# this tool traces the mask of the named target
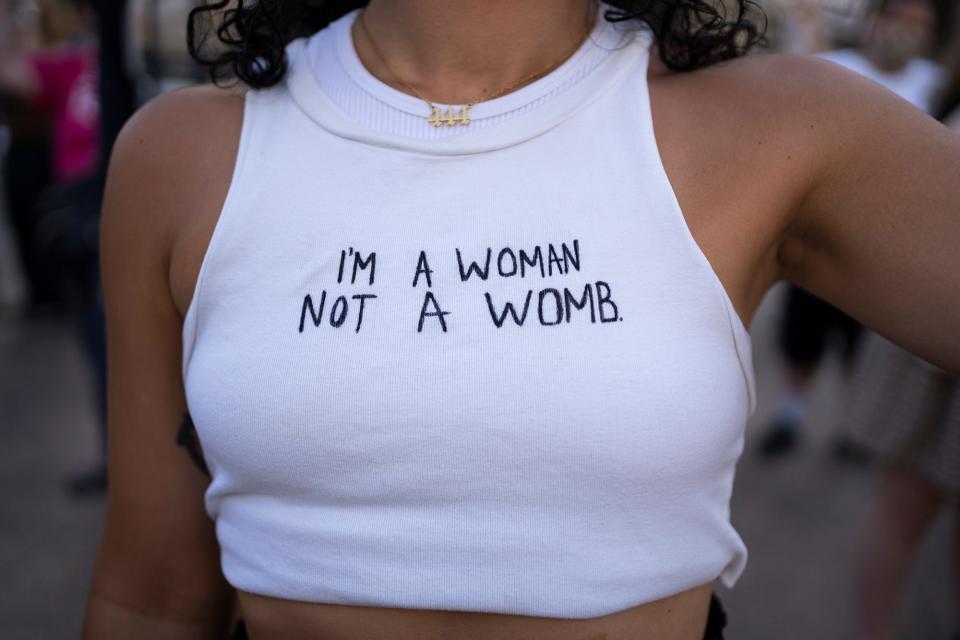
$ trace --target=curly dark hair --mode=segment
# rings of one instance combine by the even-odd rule
[[[188,48],[194,60],[208,68],[214,83],[233,78],[253,88],[267,88],[279,82],[287,70],[285,47],[293,39],[311,35],[346,13],[369,4],[367,0],[213,0],[191,10],[188,22]],[[606,0],[611,8],[604,12],[604,19],[613,22],[636,20],[646,23],[654,33],[660,57],[667,67],[676,71],[691,71],[716,62],[741,56],[756,45],[765,42],[766,18],[761,8],[752,0]],[[214,47],[209,47],[211,34],[215,37]]]

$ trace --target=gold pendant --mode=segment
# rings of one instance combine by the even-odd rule
[[[436,106],[432,106],[430,114],[426,120],[435,127],[463,125],[466,126],[470,124],[469,111],[470,105],[465,105],[455,112],[452,106],[441,112]]]

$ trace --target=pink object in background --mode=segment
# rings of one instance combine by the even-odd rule
[[[48,111],[53,119],[52,133],[53,175],[56,182],[61,183],[83,178],[95,169],[99,160],[99,106],[97,84],[96,49],[87,45],[39,51],[31,55],[31,63],[37,74],[40,86],[35,102],[37,108]]]

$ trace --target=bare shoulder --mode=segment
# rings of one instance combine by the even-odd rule
[[[174,90],[156,97],[140,108],[125,124],[118,137],[111,156],[105,216],[117,215],[163,233],[169,241],[186,218],[194,217],[199,208],[214,206],[224,179],[228,182],[238,144],[243,115],[243,94],[237,91],[205,85]]]
[[[853,132],[860,132],[882,126],[886,119],[899,116],[913,123],[932,119],[887,89],[838,64],[818,57],[786,54],[757,54],[719,63],[688,73],[671,73],[660,70],[651,80],[662,87],[664,95],[696,105],[687,124],[708,132],[713,131],[728,143],[735,144],[728,135],[750,128],[756,135],[773,134],[793,136],[796,144],[836,145]]]
[[[114,154],[122,154],[122,160],[145,166],[167,163],[173,168],[180,167],[186,169],[203,168],[203,164],[235,144],[242,120],[243,106],[243,94],[235,90],[218,88],[211,85],[201,85],[179,89],[159,95],[142,106],[125,125],[118,138]]]
[[[795,177],[805,186],[803,195],[849,176],[879,169],[879,159],[896,156],[905,165],[921,166],[933,149],[952,145],[946,127],[914,105],[879,84],[834,62],[813,56],[763,54],[725,62],[684,76],[667,76],[662,82],[672,88],[675,107],[681,99],[697,106],[695,110],[688,109],[684,125],[698,132],[704,141],[736,154],[737,164],[750,165],[742,151],[765,161],[779,161],[780,178]]]
[[[804,114],[812,116],[830,108],[830,103],[839,106],[845,101],[852,101],[868,82],[838,65],[815,57],[783,54],[756,54],[718,63],[690,72],[671,72],[662,68],[651,71],[651,83],[672,98],[684,100],[693,107],[691,116],[701,121],[720,117],[716,124],[735,126],[742,123],[757,128],[776,123],[788,125]]]
[[[106,254],[104,268],[110,268],[109,257],[116,254],[117,260],[130,261],[122,254],[135,251],[152,256],[152,263],[164,266],[168,292],[181,316],[185,311],[204,250],[228,191],[238,149],[243,119],[244,97],[242,92],[205,85],[180,89],[160,95],[141,107],[124,126],[115,144],[111,158],[103,211],[102,239],[124,250]]]
[[[219,127],[232,121],[238,122],[242,116],[243,93],[240,89],[222,88],[211,85],[197,85],[174,90],[159,95],[138,109],[125,126],[121,137],[132,138],[146,138],[156,143],[175,143],[182,140],[184,135],[194,140],[198,136],[205,138],[215,137]]]
[[[716,195],[730,190],[730,185],[737,185],[730,195],[741,208],[758,211],[757,198],[765,198],[781,212],[789,199],[802,197],[807,179],[815,166],[833,119],[826,114],[845,111],[837,102],[837,94],[848,95],[847,84],[864,84],[858,76],[824,60],[795,55],[757,54],[718,63],[689,72],[672,72],[662,66],[650,68],[649,85],[656,132],[661,153],[678,189],[690,193],[691,207],[696,206],[698,192],[709,209],[716,207]],[[857,100],[850,95],[845,101],[852,104]],[[770,185],[775,185],[778,191],[769,191]],[[762,194],[753,192],[757,189],[767,190]]]
[[[863,140],[878,140],[891,111],[910,112],[905,118],[895,118],[898,122],[929,118],[885,89],[833,63],[813,57],[773,54],[758,54],[710,65],[695,71],[679,73],[651,66],[649,77],[650,98],[659,150],[689,225],[731,293],[737,307],[748,317],[773,283],[782,277],[781,252],[783,239],[795,222],[805,199],[822,177],[844,166],[843,150],[866,148]]]

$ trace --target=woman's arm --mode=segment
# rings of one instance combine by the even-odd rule
[[[802,60],[787,63],[818,100],[809,102],[802,117],[818,149],[807,193],[794,214],[780,252],[783,277],[834,304],[897,344],[950,372],[960,374],[960,136],[895,95],[853,73],[821,60]]]
[[[111,158],[101,226],[101,265],[107,318],[108,380],[109,485],[106,521],[86,609],[83,638],[199,639],[226,638],[233,611],[234,594],[222,575],[214,527],[204,508],[203,496],[209,480],[176,439],[186,411],[181,375],[182,317],[171,293],[170,267],[172,250],[211,185],[207,162],[229,165],[235,152],[237,130],[230,141],[223,132],[240,124],[207,89],[183,91],[159,98],[135,115],[121,133]]]

